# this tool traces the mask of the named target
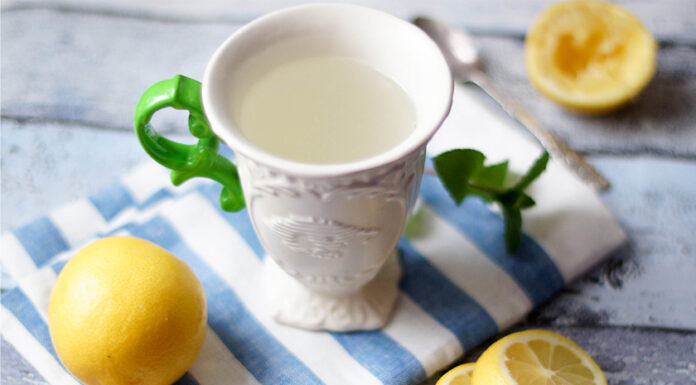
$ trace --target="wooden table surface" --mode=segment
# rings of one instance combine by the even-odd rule
[[[572,338],[593,355],[607,375],[610,384],[696,384],[696,2],[683,0],[617,0],[640,17],[661,43],[656,78],[632,105],[610,116],[590,118],[571,115],[539,96],[527,81],[523,64],[524,32],[536,13],[553,1],[457,0],[420,1],[366,0],[358,2],[408,19],[422,13],[475,32],[491,77],[552,131],[582,153],[611,180],[613,188],[600,196],[628,233],[630,243],[531,315],[515,328],[540,327],[558,331]],[[137,143],[131,128],[134,107],[141,93],[154,82],[178,73],[200,79],[206,63],[216,47],[241,25],[264,13],[297,3],[291,0],[178,2],[159,0],[147,2],[106,0],[3,0],[1,24],[2,168],[2,228],[5,232],[35,217],[110,184],[125,171],[147,159]],[[46,383],[41,379],[25,377],[24,363],[2,339],[1,383],[5,384]],[[173,113],[157,118],[160,131],[176,138],[185,132],[184,114]],[[462,361],[473,361],[486,345],[466,355]]]

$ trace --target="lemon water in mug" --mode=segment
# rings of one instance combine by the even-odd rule
[[[391,79],[368,66],[353,59],[328,56],[315,56],[280,64],[252,83],[242,100],[236,120],[244,136],[258,147],[282,158],[309,163],[344,163],[368,158],[384,152],[398,145],[414,130],[416,119],[413,103],[402,88]]]

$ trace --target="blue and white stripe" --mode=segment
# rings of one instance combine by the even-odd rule
[[[188,263],[204,285],[208,301],[209,328],[201,355],[178,384],[208,384],[233,383],[258,385],[275,384],[417,384],[457,359],[462,353],[516,321],[561,288],[567,280],[581,272],[566,266],[559,270],[557,261],[565,256],[549,255],[542,246],[560,242],[525,236],[519,253],[507,256],[502,247],[502,218],[479,200],[471,199],[456,207],[436,179],[425,177],[421,192],[425,204],[419,213],[427,233],[399,241],[403,268],[399,299],[392,322],[382,330],[351,333],[325,333],[300,330],[276,324],[264,310],[263,269],[264,251],[254,233],[246,212],[225,214],[218,207],[219,186],[203,182],[190,183],[176,193],[169,185],[166,170],[148,165],[123,178],[122,182],[85,200],[74,203],[3,236],[0,262],[13,281],[2,295],[2,338],[12,351],[24,357],[34,374],[53,384],[78,384],[60,364],[51,343],[47,325],[47,307],[51,288],[67,259],[79,248],[100,236],[129,234],[148,239],[164,247]]]

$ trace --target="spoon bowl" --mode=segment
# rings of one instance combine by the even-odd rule
[[[473,70],[480,70],[481,66],[481,61],[478,49],[472,38],[466,31],[459,29],[451,29],[440,23],[432,19],[422,17],[418,17],[413,20],[413,23],[429,35],[436,43],[443,53],[450,67],[460,75],[468,74]]]
[[[475,84],[479,87],[493,99],[513,118],[523,125],[553,157],[564,162],[568,168],[596,190],[603,191],[609,187],[609,181],[588,163],[577,153],[558,140],[529,114],[516,103],[509,99],[504,93],[500,92],[483,70],[478,49],[470,35],[465,31],[461,29],[450,28],[439,22],[426,17],[416,17],[412,22],[433,39],[442,52],[454,77],[460,81]]]

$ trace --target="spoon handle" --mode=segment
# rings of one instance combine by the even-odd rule
[[[516,103],[499,91],[492,83],[489,77],[479,69],[468,75],[468,80],[479,87],[502,107],[507,114],[515,119],[525,127],[541,144],[552,156],[563,161],[572,171],[596,190],[601,191],[606,190],[610,185],[609,181],[592,166],[584,160],[582,156],[557,139],[540,124],[528,113]]]

